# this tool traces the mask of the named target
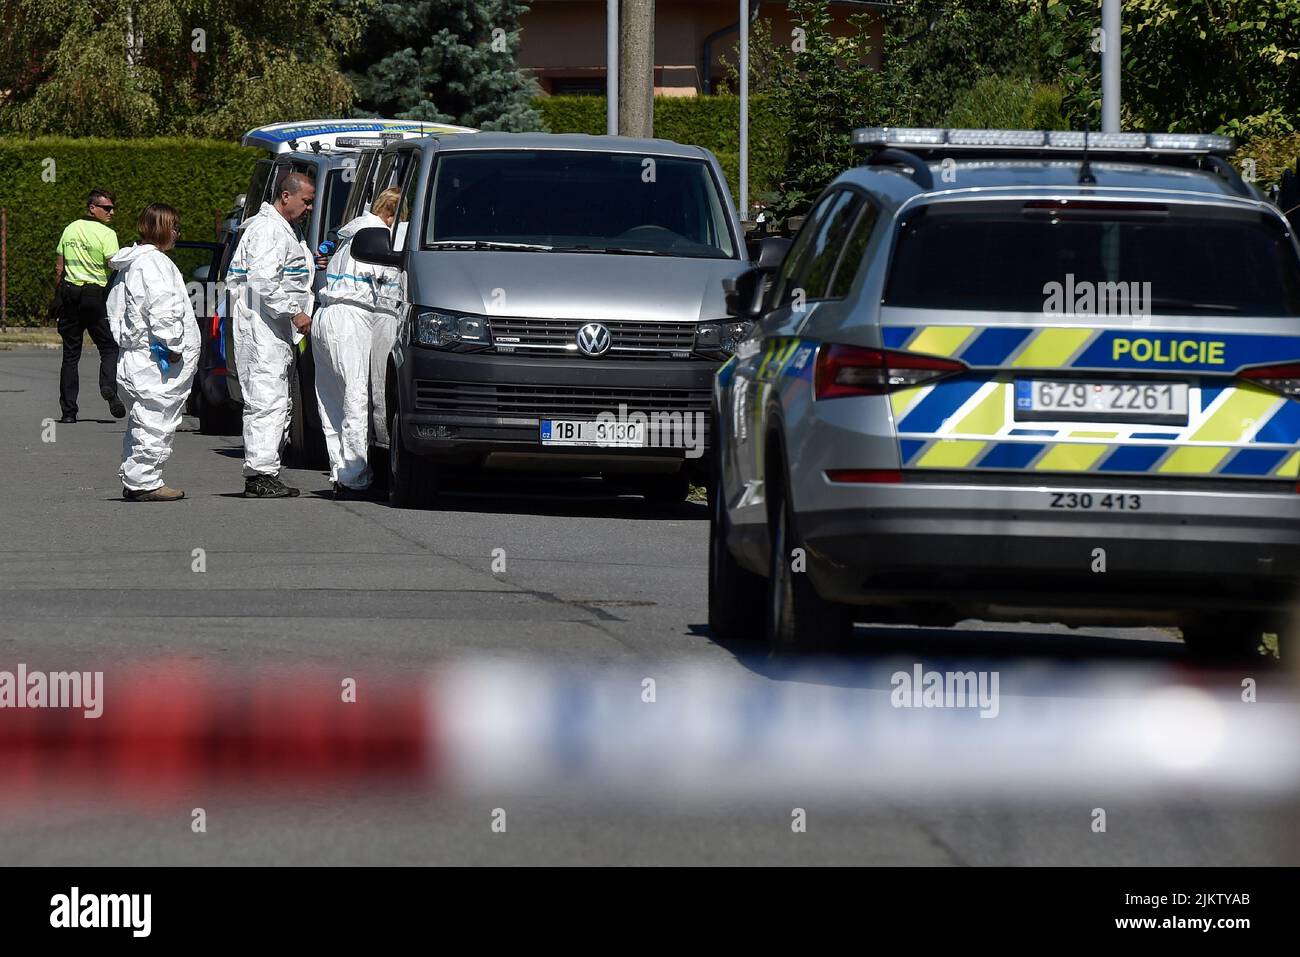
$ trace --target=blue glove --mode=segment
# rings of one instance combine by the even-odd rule
[[[180,361],[181,357],[177,354],[171,352],[162,344],[154,341],[150,346],[150,350],[151,354],[160,367],[160,371],[165,375],[170,371],[171,364]]]

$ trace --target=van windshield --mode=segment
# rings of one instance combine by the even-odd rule
[[[705,161],[635,154],[548,150],[448,152],[437,159],[425,248],[526,248],[558,251],[705,258],[734,258],[736,254],[724,201]]]
[[[1273,218],[1255,214],[1152,203],[1084,202],[1066,210],[1056,201],[1024,202],[935,203],[908,214],[900,223],[884,298],[886,305],[933,309],[1032,312],[1048,310],[1097,312],[1118,293],[1142,297],[1146,313],[1300,316],[1300,264],[1291,239]]]

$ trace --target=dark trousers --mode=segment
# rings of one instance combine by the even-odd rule
[[[58,331],[63,341],[63,355],[60,376],[60,407],[64,415],[76,415],[78,411],[77,399],[79,390],[78,366],[81,355],[85,333],[89,335],[100,353],[99,384],[101,395],[106,399],[117,396],[116,367],[119,348],[112,336],[106,314],[104,288],[90,283],[80,286],[61,281],[58,288]]]

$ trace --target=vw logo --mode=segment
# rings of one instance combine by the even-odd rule
[[[602,355],[609,350],[611,343],[611,333],[605,325],[593,322],[583,326],[577,331],[576,340],[579,349],[585,354],[593,357]]]

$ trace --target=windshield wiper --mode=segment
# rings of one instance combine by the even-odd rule
[[[561,247],[558,251],[569,252],[586,252],[607,254],[630,255],[669,256],[674,254],[666,251],[660,250],[619,247],[605,247],[585,245]]]
[[[1231,304],[1209,303],[1203,303],[1174,298],[1152,297],[1150,301],[1150,305],[1199,311],[1222,312],[1241,312],[1240,307]]]
[[[524,243],[516,243],[481,240],[443,240],[427,243],[427,247],[471,249],[496,249],[534,251],[552,251],[555,247],[547,245]]]

